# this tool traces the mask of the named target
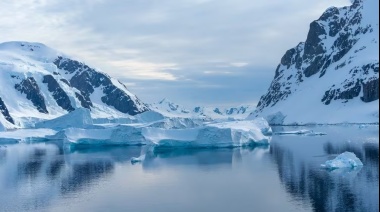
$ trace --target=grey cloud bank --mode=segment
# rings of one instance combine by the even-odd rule
[[[108,0],[77,1],[73,0],[26,0],[22,1],[2,0],[0,4],[0,31],[0,42],[12,40],[21,40],[41,42],[82,60],[89,64],[100,68],[105,72],[120,79],[128,85],[130,90],[135,93],[144,101],[151,102],[167,97],[173,101],[187,105],[233,105],[250,103],[254,104],[266,90],[274,74],[274,70],[286,50],[305,40],[310,22],[320,16],[325,9],[331,6],[342,6],[350,4],[349,0],[317,0],[305,1],[297,0],[283,1],[279,0],[269,1],[235,0],[154,0],[138,1],[128,0],[124,1]]]

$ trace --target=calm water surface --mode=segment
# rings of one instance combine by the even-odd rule
[[[121,147],[90,149],[66,149],[50,143],[20,144],[0,144],[0,211],[138,211],[176,211],[313,211],[379,211],[379,126],[371,126],[360,130],[358,126],[344,127],[330,127],[314,127],[312,130],[326,132],[327,136],[273,136],[271,145],[267,147],[222,149],[176,150],[148,153],[143,163],[131,164],[129,159],[140,155],[147,147]],[[320,168],[320,164],[345,151],[352,151],[365,163],[361,169],[327,171]],[[302,128],[275,128],[276,131],[301,129]]]

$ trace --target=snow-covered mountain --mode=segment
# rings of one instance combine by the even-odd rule
[[[310,28],[306,41],[287,51],[283,57],[275,72],[275,76],[266,94],[261,97],[256,111],[249,117],[264,116],[273,124],[341,123],[345,122],[356,123],[378,123],[379,113],[379,45],[378,41],[379,33],[379,0],[354,0],[352,5],[341,8],[332,7],[326,10],[320,18],[310,24]]]
[[[151,110],[158,112],[168,117],[177,117],[194,118],[208,120],[234,119],[245,119],[249,114],[253,112],[255,107],[248,105],[241,106],[237,107],[209,107],[197,106],[191,109],[184,107],[172,102],[165,98],[159,102],[148,105]]]
[[[4,126],[14,125],[23,127],[25,123],[36,121],[43,119],[51,119],[65,114],[79,108],[87,108],[91,110],[91,115],[93,118],[116,117],[120,117],[138,114],[148,110],[145,104],[140,101],[135,95],[128,91],[125,85],[119,81],[79,61],[73,59],[40,43],[16,42],[8,42],[0,44],[0,120]]]

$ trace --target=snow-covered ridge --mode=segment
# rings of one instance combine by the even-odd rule
[[[7,42],[0,44],[0,118],[2,123],[6,128],[29,127],[35,122],[42,120],[49,120],[68,113],[78,108],[86,108],[90,110],[93,118],[127,118],[131,116],[148,110],[145,104],[140,101],[135,95],[128,91],[125,85],[104,73],[53,49],[41,43],[17,42]]]
[[[326,10],[318,20],[312,22],[306,41],[299,44],[286,52],[276,70],[274,78],[266,94],[261,97],[256,110],[250,117],[265,116],[271,124],[309,124],[316,123],[321,124],[352,123],[378,123],[379,105],[379,50],[378,46],[379,28],[378,18],[379,14],[379,2],[375,0],[355,0],[351,6],[340,8],[332,7]]]
[[[169,117],[178,117],[193,118],[207,120],[220,120],[235,119],[239,120],[244,119],[252,112],[253,112],[255,107],[250,105],[244,105],[236,107],[209,107],[197,106],[193,108],[187,108],[183,106],[176,104],[166,98],[156,103],[150,104],[147,106],[152,110],[162,114]]]

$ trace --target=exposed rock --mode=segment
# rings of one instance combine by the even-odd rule
[[[6,106],[1,97],[0,98],[0,111],[3,115],[6,120],[13,124],[14,124],[14,120],[13,119],[9,113],[9,112]]]
[[[135,115],[148,110],[146,106],[137,99],[133,99],[123,90],[113,84],[109,76],[103,73],[97,71],[84,64],[77,61],[61,57],[59,57],[55,60],[54,64],[60,69],[67,71],[67,73],[74,74],[70,81],[70,85],[80,91],[80,94],[76,92],[76,96],[80,101],[82,106],[90,109],[93,105],[91,101],[90,95],[94,92],[96,88],[102,88],[103,96],[101,97],[101,101],[109,106],[112,106],[119,111],[131,115]],[[137,107],[138,104],[142,107]]]
[[[28,77],[20,82],[20,83],[15,85],[15,89],[19,91],[23,94],[25,93],[26,94],[26,98],[32,102],[39,112],[44,113],[48,113],[45,102],[45,100],[40,91],[40,89],[37,83],[33,77]]]
[[[361,98],[362,101],[365,102],[371,102],[379,99],[379,79],[377,78],[375,78],[365,83],[363,83],[363,95]]]
[[[73,105],[72,107],[71,102],[69,97],[66,93],[60,86],[59,84],[52,75],[45,75],[43,79],[43,83],[47,83],[49,92],[51,92],[58,105],[64,109],[70,112],[74,110]]]

